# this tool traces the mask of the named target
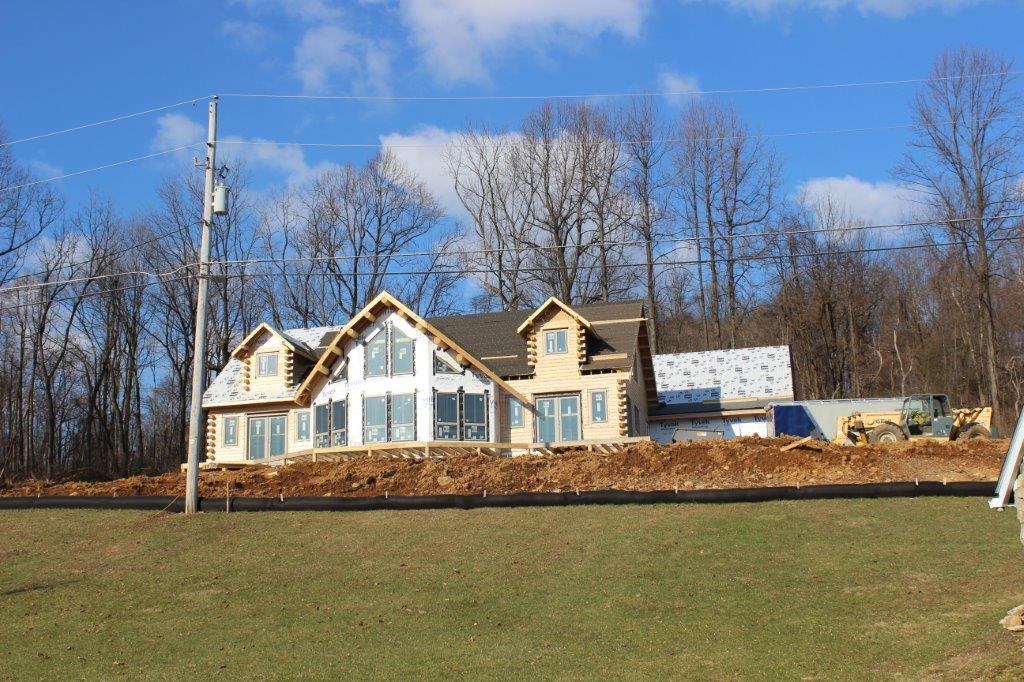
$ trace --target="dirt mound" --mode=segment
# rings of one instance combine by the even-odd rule
[[[337,463],[298,463],[283,467],[256,467],[239,471],[201,473],[200,495],[223,498],[230,484],[231,496],[350,496],[397,495],[506,493],[612,489],[641,490],[747,487],[926,480],[993,480],[997,477],[1008,442],[979,439],[960,443],[914,442],[853,448],[818,442],[787,451],[780,450],[796,439],[751,437],[725,441],[670,444],[640,443],[614,454],[599,454],[580,450],[561,455],[502,458],[476,454],[420,461],[373,456]],[[184,491],[184,474],[177,473],[154,476],[140,476],[105,482],[66,482],[28,481],[0,490],[1,495],[178,495]]]

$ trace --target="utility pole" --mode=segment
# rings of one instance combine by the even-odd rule
[[[216,150],[218,98],[215,94],[209,104],[208,135],[206,157],[200,251],[198,267],[198,288],[192,382],[185,503],[185,514],[198,512],[199,457],[205,443],[205,425],[203,416],[202,397],[205,387],[206,367],[208,288],[211,230],[214,209],[213,204],[216,170]]]

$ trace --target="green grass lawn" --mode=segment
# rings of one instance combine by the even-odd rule
[[[1024,601],[1024,561],[1014,514],[989,511],[982,499],[930,499],[792,502],[733,505],[678,505],[421,512],[207,514],[191,518],[128,511],[0,511],[0,678],[31,679],[209,676],[271,678],[592,678],[862,679],[882,677],[1019,678],[1024,671],[1024,639],[998,627],[1006,609]]]

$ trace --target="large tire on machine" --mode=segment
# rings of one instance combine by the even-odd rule
[[[977,438],[992,438],[989,429],[980,424],[975,424],[969,425],[958,433],[956,440],[965,440]]]
[[[872,444],[887,444],[900,442],[906,440],[905,433],[897,426],[890,423],[883,423],[872,429],[868,434],[868,441]]]

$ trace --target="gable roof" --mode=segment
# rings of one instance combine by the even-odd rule
[[[267,332],[280,338],[286,347],[314,362],[318,359],[319,355],[315,347],[313,348],[290,332],[283,332],[265,322],[261,322],[258,326],[243,339],[232,351],[232,357],[240,357],[262,333]],[[305,330],[291,330],[294,331],[307,331]]]
[[[295,394],[296,400],[303,401],[308,397],[315,383],[329,374],[330,368],[336,358],[343,355],[341,347],[346,338],[358,338],[358,329],[376,319],[375,310],[382,306],[393,310],[413,324],[418,330],[432,336],[435,343],[446,346],[455,354],[458,361],[471,365],[512,395],[523,402],[528,402],[521,393],[509,385],[474,353],[464,348],[459,343],[429,321],[421,317],[388,292],[382,291],[344,326],[332,335],[316,364],[298,387]]]
[[[240,349],[236,347],[233,355],[204,392],[202,400],[205,406],[240,403],[259,402],[289,401],[294,399],[297,385],[273,390],[257,391],[245,391],[242,385],[242,378],[244,370],[244,361],[235,354]],[[332,337],[340,328],[336,326],[290,329],[283,332],[276,332],[283,338],[287,338],[289,342],[301,344],[315,355],[311,360],[318,358],[324,347],[324,339]],[[269,324],[265,327],[274,330]]]
[[[585,328],[590,329],[592,325],[578,310],[569,306],[556,297],[552,296],[539,306],[517,327],[517,334],[523,334],[536,321],[539,316],[552,306],[558,307],[569,315]]]
[[[497,374],[504,377],[531,375],[535,369],[527,362],[526,345],[519,331],[530,318],[535,318],[536,311],[517,310],[505,312],[457,315],[429,318],[429,322],[444,332],[487,365]],[[625,301],[572,306],[573,312],[589,323],[587,362],[582,365],[582,370],[623,369],[631,367],[638,348],[638,328],[645,319],[643,301]]]

